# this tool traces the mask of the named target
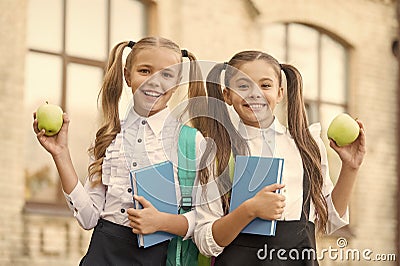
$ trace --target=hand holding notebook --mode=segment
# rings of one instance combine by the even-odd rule
[[[151,234],[156,232],[160,230],[160,228],[164,228],[165,219],[164,212],[159,211],[146,199],[143,196],[133,195],[133,198],[136,202],[137,206],[141,206],[137,209],[131,208],[127,210],[128,214],[128,218],[134,223],[129,224],[133,227],[132,231],[137,234]]]
[[[278,220],[281,216],[281,211],[283,211],[284,204],[284,200],[282,200],[283,196],[277,195],[282,188],[284,188],[284,184],[275,183],[264,187],[259,190],[256,195],[247,201],[251,201],[250,208],[251,206],[250,210],[254,216],[265,220]]]
[[[131,192],[135,195],[142,196],[146,201],[141,202],[145,204],[148,202],[159,211],[162,212],[174,214],[178,214],[178,208],[174,178],[173,167],[172,163],[168,161],[164,162],[133,171],[130,174],[132,186],[135,189]],[[158,231],[154,233],[145,235],[141,234],[138,237],[139,247],[148,247],[164,241],[169,240],[176,235],[161,231]],[[141,206],[138,201],[135,201],[136,209],[140,209],[147,206]]]
[[[270,193],[273,189],[264,187],[274,184],[281,184],[282,178],[283,164],[284,160],[280,158],[261,157],[251,156],[236,156],[234,176],[233,180],[230,207],[230,211],[232,211],[245,201],[254,197],[261,196],[260,193]],[[276,224],[276,220],[267,220],[256,218],[245,227],[242,231],[242,233],[265,235],[271,236],[275,235]],[[265,206],[259,206],[258,209],[269,208]]]

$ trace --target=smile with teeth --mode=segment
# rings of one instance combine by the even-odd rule
[[[253,110],[257,110],[261,109],[266,106],[266,104],[258,103],[252,103],[248,104],[245,104],[244,106],[252,109]]]
[[[142,92],[147,96],[154,97],[156,98],[161,96],[162,95],[164,94],[162,93],[161,93],[154,91],[146,91],[148,90]]]

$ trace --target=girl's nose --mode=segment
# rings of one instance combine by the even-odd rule
[[[148,80],[148,85],[154,87],[160,87],[161,85],[159,74],[158,76],[157,74],[153,76]]]
[[[249,95],[248,96],[252,98],[262,98],[263,96],[262,97],[262,92],[260,88],[259,87],[255,85],[254,87],[253,85],[249,91]]]

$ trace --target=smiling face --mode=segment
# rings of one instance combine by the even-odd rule
[[[224,90],[225,101],[230,105],[232,105],[244,124],[255,127],[262,128],[269,127],[273,121],[273,115],[272,113],[276,106],[283,99],[283,89],[280,85],[278,75],[272,66],[264,60],[256,60],[242,64],[238,69],[239,70],[229,81],[229,89]]]
[[[146,117],[150,116],[166,108],[168,102],[176,88],[180,80],[180,67],[181,60],[180,55],[167,48],[161,47],[157,47],[153,48],[148,48],[141,50],[134,56],[130,70],[126,68],[124,70],[125,79],[128,85],[132,90],[134,102],[134,110],[140,115]]]

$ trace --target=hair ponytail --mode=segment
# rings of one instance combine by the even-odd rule
[[[131,44],[129,42],[120,42],[111,50],[106,68],[106,72],[99,95],[98,100],[101,100],[101,112],[103,121],[99,130],[97,131],[94,146],[89,149],[89,153],[94,157],[94,162],[89,167],[89,177],[93,185],[101,183],[101,169],[106,149],[121,129],[118,105],[122,93],[123,87],[122,58],[124,48]],[[95,177],[97,173],[98,178]]]
[[[224,138],[230,142],[226,144],[227,153],[233,151],[234,155],[241,154],[246,154],[248,151],[246,142],[244,140],[237,131],[230,118],[229,112],[224,99],[221,83],[221,77],[222,71],[226,70],[227,63],[220,63],[213,67],[213,69],[208,73],[206,85],[208,97],[210,98],[217,99],[208,104],[208,116],[212,119],[208,120],[213,122],[215,126],[211,126],[210,135],[213,139],[220,140],[216,143],[223,143]],[[226,133],[226,136],[221,135],[221,132]],[[226,167],[225,162],[220,166]]]
[[[187,108],[192,126],[196,128],[204,135],[206,130],[206,127],[204,119],[205,109],[205,96],[206,96],[203,79],[202,73],[200,67],[194,54],[186,50],[182,50],[182,54],[187,56],[190,61],[189,70],[189,75],[188,96],[189,102]]]
[[[229,175],[229,161],[232,151],[234,155],[241,154],[248,154],[247,144],[237,131],[231,121],[227,107],[225,103],[221,83],[221,75],[226,66],[226,63],[215,65],[208,74],[206,81],[206,86],[208,99],[206,105],[206,116],[201,119],[202,123],[203,135],[212,140],[207,142],[206,150],[200,164],[204,165],[210,160],[209,156],[215,155],[215,160],[211,161],[216,162],[216,169],[217,183],[221,196],[224,212],[227,213],[229,209],[229,197],[232,184]],[[199,174],[200,183],[204,185],[211,181],[209,178],[210,174],[205,171]],[[217,151],[212,152],[213,148]],[[207,192],[203,189],[203,193]]]
[[[295,142],[300,152],[303,163],[303,167],[310,181],[310,194],[306,197],[311,197],[316,210],[316,223],[319,233],[326,233],[326,225],[328,218],[327,204],[322,192],[323,178],[321,168],[321,155],[317,144],[309,131],[307,118],[302,95],[302,77],[298,70],[293,66],[285,64],[280,64],[281,68],[284,72],[286,76],[287,84],[288,110],[288,123],[289,131]]]

